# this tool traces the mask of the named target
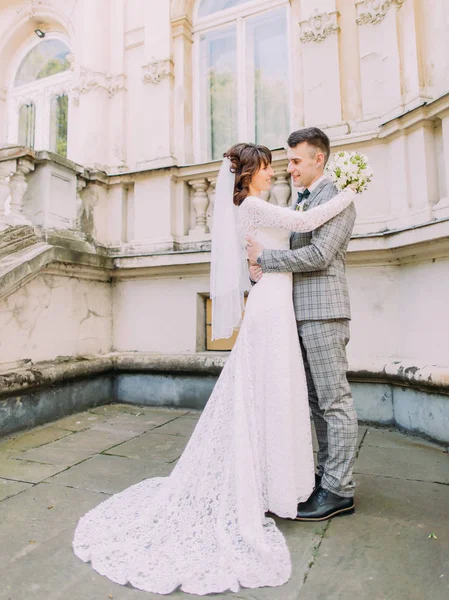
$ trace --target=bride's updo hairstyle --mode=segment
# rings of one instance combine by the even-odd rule
[[[231,162],[231,172],[235,174],[235,184],[233,201],[235,205],[240,206],[241,204],[249,194],[249,186],[254,175],[262,168],[264,168],[271,164],[272,160],[272,155],[270,150],[265,146],[248,143],[240,143],[231,147],[223,156],[228,158]]]

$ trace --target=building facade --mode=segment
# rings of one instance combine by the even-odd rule
[[[125,385],[127,397],[145,400],[146,374],[155,360],[165,360],[166,373],[200,371],[222,360],[207,339],[210,245],[215,183],[223,151],[236,141],[255,141],[273,148],[275,177],[267,201],[287,207],[293,198],[284,146],[289,132],[312,124],[328,132],[333,148],[366,152],[376,175],[369,189],[357,203],[358,217],[348,253],[348,271],[353,317],[349,354],[350,376],[361,417],[418,430],[440,440],[449,438],[449,323],[449,2],[440,0],[261,0],[0,0],[0,368],[14,384],[0,391],[6,398],[38,384],[28,373],[38,365],[60,365],[58,377],[68,380],[74,363],[84,356],[85,374],[107,358],[143,379]]]

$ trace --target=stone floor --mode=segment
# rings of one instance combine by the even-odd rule
[[[0,441],[0,600],[100,600],[162,597],[113,584],[76,558],[71,551],[71,538],[78,518],[109,495],[145,478],[168,474],[181,453],[199,417],[194,411],[142,408],[126,405],[111,405],[80,413]],[[356,466],[356,515],[318,524],[304,524],[279,520],[279,525],[288,540],[294,566],[292,578],[285,586],[210,596],[214,598],[328,600],[448,600],[449,594],[449,449],[396,432],[360,426],[359,454]],[[169,597],[190,598],[179,592]]]

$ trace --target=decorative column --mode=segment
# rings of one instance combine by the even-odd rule
[[[327,127],[340,126],[335,134],[345,134],[348,128],[341,130],[342,117],[341,112],[338,35],[337,14],[335,7],[335,0],[326,0],[325,4],[320,2],[320,8],[311,12],[310,4],[304,4],[301,10],[303,19],[300,23],[304,74],[305,114],[305,126],[317,125]]]
[[[432,98],[426,89],[429,77],[424,67],[424,58],[427,54],[421,29],[426,17],[423,13],[429,9],[424,3],[401,0],[396,0],[397,16],[397,26],[399,45],[402,99],[404,112],[420,106]]]
[[[195,225],[189,232],[189,236],[201,236],[209,233],[209,229],[207,226],[207,211],[210,201],[207,192],[209,185],[208,179],[203,178],[203,179],[194,180],[188,182],[193,190],[193,193],[191,203],[193,206],[195,213]]]
[[[444,165],[444,189],[445,193],[436,206],[434,206],[434,213],[439,217],[449,216],[449,109],[438,116],[441,118],[442,128],[443,155]]]
[[[401,83],[401,68],[398,47],[399,47],[397,17],[397,11],[392,9],[393,4],[399,7],[403,3],[390,0],[356,0],[357,16],[356,22],[359,26],[360,69],[363,112],[364,121],[381,118],[386,121],[397,116],[402,112]]]
[[[124,38],[125,22],[125,0],[110,0],[111,6],[109,10],[110,22],[110,62],[109,69],[114,75],[109,74],[108,86],[110,110],[109,121],[110,136],[109,153],[109,165],[116,168],[122,169],[127,165],[126,138],[126,113],[127,109],[126,102],[127,90],[126,86]]]
[[[360,65],[360,58],[358,32],[358,26],[356,22],[357,13],[355,3],[344,0],[337,0],[336,5],[339,16],[338,20],[342,33],[338,37],[339,59],[341,87],[342,119],[350,124],[350,130],[354,128],[355,123],[361,120],[362,116],[361,82]]]
[[[192,108],[193,104],[192,67],[192,24],[185,15],[172,21],[172,47],[174,66],[174,75],[176,84],[174,88],[174,122],[173,142],[174,146],[174,154],[182,165],[193,161]]]
[[[274,175],[275,179],[275,182],[272,189],[272,195],[274,195],[278,205],[282,207],[287,207],[291,196],[291,192],[290,177],[286,171],[282,170],[283,171],[275,171]]]
[[[12,226],[23,225],[31,225],[31,222],[23,214],[23,201],[27,188],[26,175],[34,170],[34,164],[28,160],[23,158],[18,160],[18,164],[15,172],[11,177],[10,181],[11,201],[11,208],[10,212],[6,218],[8,225]]]

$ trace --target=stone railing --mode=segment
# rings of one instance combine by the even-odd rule
[[[37,152],[23,147],[12,146],[0,149],[0,231],[17,226],[31,226],[49,237],[68,238],[92,242],[113,254],[122,256],[181,250],[208,250],[212,231],[216,181],[220,165],[219,161],[196,165],[108,176],[104,173],[90,170],[49,152]],[[272,190],[264,195],[265,201],[282,206],[289,206],[292,190],[284,151],[275,151],[273,162],[274,175]]]
[[[12,227],[27,225],[45,229],[72,230],[76,229],[77,207],[77,178],[84,174],[84,169],[61,157],[47,152],[35,152],[26,148],[12,146],[0,149],[0,231]]]
[[[213,214],[215,195],[215,188],[220,162],[204,164],[180,168],[178,176],[178,185],[187,185],[190,210],[190,218],[186,242],[189,240],[194,241],[206,240],[210,239],[210,234],[213,222]],[[273,167],[274,173],[272,189],[263,196],[265,201],[281,206],[287,206],[291,203],[292,191],[290,176],[287,172],[287,162],[284,151],[275,151],[273,158]]]

